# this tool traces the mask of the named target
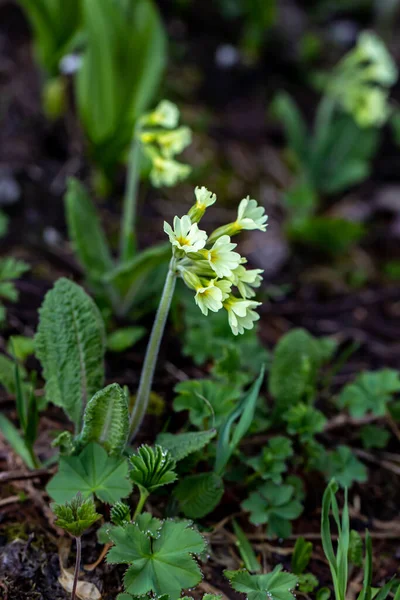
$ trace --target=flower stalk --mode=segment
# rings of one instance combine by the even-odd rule
[[[137,209],[137,202],[138,186],[140,171],[140,155],[141,149],[140,134],[140,126],[138,123],[134,129],[129,156],[127,181],[123,205],[123,210],[121,218],[120,253],[121,260],[126,261],[134,255],[136,215]]]
[[[79,575],[81,560],[81,536],[79,536],[75,538],[76,542],[76,560],[74,574],[73,588],[72,589],[71,600],[75,600],[76,596],[76,592]]]
[[[172,257],[170,263],[162,295],[151,333],[147,348],[139,384],[139,387],[131,417],[130,424],[130,437],[132,441],[141,425],[147,409],[156,364],[160,346],[169,312],[176,283],[176,262],[174,257]]]

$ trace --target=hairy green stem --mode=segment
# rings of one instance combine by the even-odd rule
[[[140,493],[140,497],[134,513],[133,520],[135,520],[141,513],[143,509],[145,503],[149,495],[149,493],[146,489],[139,488]]]
[[[136,222],[137,202],[137,198],[140,169],[140,153],[139,126],[135,126],[130,148],[126,186],[123,205],[123,210],[121,218],[120,235],[120,258],[124,261],[132,257],[133,242],[135,237],[134,233]]]
[[[153,326],[147,348],[134,407],[131,415],[130,424],[130,438],[133,439],[140,427],[146,413],[153,380],[154,372],[158,356],[160,345],[163,335],[176,283],[176,278],[175,259],[172,257],[165,282],[162,295]]]
[[[75,600],[76,595],[76,591],[79,575],[81,559],[81,538],[80,536],[75,538],[76,540],[76,559],[74,575],[73,587],[72,589],[71,600]]]

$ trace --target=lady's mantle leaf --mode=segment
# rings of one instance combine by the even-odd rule
[[[131,491],[132,487],[127,479],[128,465],[126,459],[108,456],[106,451],[99,445],[95,443],[89,443],[79,456],[60,456],[59,471],[48,484],[47,490],[52,499],[59,503],[71,500],[79,491],[85,499],[93,494],[104,502],[112,504],[124,497],[128,496]]]
[[[108,563],[124,563],[130,565],[125,575],[124,581],[126,592],[136,595],[142,595],[152,592],[158,596],[166,593],[172,598],[178,598],[182,590],[197,585],[201,580],[201,572],[192,555],[197,555],[203,552],[205,548],[205,541],[199,533],[190,527],[187,521],[176,522],[172,521],[164,521],[161,525],[157,539],[153,539],[151,535],[144,532],[135,524],[130,524],[123,527],[116,527],[111,530],[109,535],[114,544],[107,556]]]
[[[168,451],[159,446],[151,447],[144,445],[138,449],[137,453],[130,457],[130,462],[131,470],[129,475],[132,481],[141,488],[146,489],[149,493],[160,487],[171,483],[176,480],[176,474],[174,470],[175,466],[175,462]]]
[[[271,573],[259,575],[251,575],[246,571],[225,571],[224,574],[231,581],[232,588],[247,595],[247,600],[294,600],[293,590],[296,586],[297,582],[297,578],[295,575],[281,571],[282,566],[278,565]]]

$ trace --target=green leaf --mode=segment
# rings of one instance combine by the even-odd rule
[[[85,499],[93,494],[102,501],[112,504],[129,495],[132,487],[127,479],[128,471],[128,463],[124,458],[109,457],[104,449],[96,443],[89,443],[79,456],[60,456],[59,471],[51,480],[46,488],[51,498],[57,502],[61,503],[71,500],[79,491]]]
[[[76,431],[80,430],[84,410],[88,401],[103,385],[104,377],[105,334],[103,321],[96,305],[80,286],[62,277],[47,294],[39,312],[39,327],[35,338],[36,354],[42,365],[44,377],[46,381],[46,396],[51,402],[63,408],[75,425]]]
[[[74,39],[80,27],[81,17],[81,0],[70,0],[66,3],[62,0],[21,0],[22,5],[29,19],[33,29],[35,50],[42,67],[47,71],[49,75],[56,75],[58,72],[59,63],[64,54],[66,54],[71,47]]]
[[[351,487],[354,482],[358,482],[363,483],[367,481],[368,475],[365,465],[359,461],[348,446],[342,446],[338,446],[337,450],[332,452],[328,456],[328,461],[325,467],[326,478],[329,480],[333,478],[343,487]]]
[[[282,436],[276,436],[268,440],[267,444],[263,449],[260,455],[246,460],[246,463],[251,467],[265,480],[271,479],[275,483],[280,483],[282,480],[282,475],[287,469],[286,460],[293,455],[292,441],[287,438]]]
[[[382,449],[386,447],[390,439],[390,433],[386,429],[372,424],[363,426],[360,430],[360,437],[364,448],[368,449],[375,448]]]
[[[263,366],[259,375],[250,388],[245,396],[236,408],[234,408],[221,428],[219,435],[215,464],[215,472],[221,474],[225,468],[229,460],[241,441],[248,431],[252,423],[259,393],[264,377],[265,368]],[[238,419],[238,422],[232,434],[231,432],[233,425]]]
[[[107,342],[107,348],[111,351],[117,353],[122,352],[129,349],[137,343],[147,332],[146,328],[133,326],[134,327],[126,327],[116,330],[108,335]]]
[[[76,178],[69,178],[67,190],[64,198],[66,217],[69,237],[79,261],[89,280],[97,281],[107,272],[114,268],[114,264],[97,211],[84,186]]]
[[[292,241],[308,245],[331,256],[339,255],[346,252],[364,237],[366,230],[362,223],[350,221],[342,218],[338,218],[321,216],[312,216],[297,221],[289,226],[288,233]]]
[[[33,338],[19,335],[11,336],[7,345],[7,350],[8,354],[12,355],[19,361],[24,362],[30,355],[34,354],[35,349],[34,340]]]
[[[247,600],[293,600],[294,596],[293,591],[297,584],[297,576],[286,572],[282,572],[282,566],[278,564],[271,573],[265,574],[251,575],[246,571],[224,571],[225,575],[229,580],[233,589],[237,591],[246,594]]]
[[[293,554],[291,560],[291,569],[297,576],[303,573],[307,567],[311,558],[313,547],[312,543],[306,541],[303,537],[299,537],[296,542]]]
[[[77,440],[78,445],[82,447],[91,442],[96,442],[102,445],[110,456],[118,456],[122,454],[128,441],[129,427],[128,399],[126,392],[117,384],[115,383],[108,386],[94,395],[88,403],[85,410],[82,431]]]
[[[308,594],[314,591],[314,589],[318,586],[319,582],[317,578],[313,574],[309,573],[300,574],[298,578],[298,587],[299,591],[305,594]]]
[[[234,531],[236,538],[236,543],[241,557],[244,563],[246,569],[251,572],[261,572],[261,566],[257,559],[256,555],[246,535],[235,519],[234,519],[232,523]]]
[[[107,562],[112,563],[121,563],[130,565],[124,577],[125,592],[138,595],[142,595],[151,592],[158,596],[166,594],[173,598],[178,598],[183,588],[191,588],[198,584],[202,577],[200,569],[193,557],[202,553],[205,548],[205,542],[201,535],[189,526],[188,522],[164,521],[161,525],[156,539],[140,530],[136,524],[129,524],[124,527],[114,527],[110,532],[110,536],[114,544],[107,556]]]
[[[224,487],[222,478],[214,472],[202,473],[188,476],[180,480],[173,492],[174,496],[178,499],[180,508],[186,517],[197,519],[201,518],[213,511],[220,502],[224,492]]]
[[[15,366],[15,362],[11,359],[0,353],[0,383],[6,390],[8,394],[12,395],[16,393]],[[26,377],[26,372],[24,368],[20,366],[20,373],[22,378]]]
[[[111,520],[114,525],[122,525],[131,521],[131,516],[130,507],[126,504],[120,501],[111,507],[110,516]]]
[[[280,538],[285,538],[289,536],[291,532],[291,526],[290,521],[298,518],[302,512],[303,508],[298,495],[297,491],[293,485],[283,484],[277,485],[270,481],[260,486],[256,491],[251,493],[249,496],[241,505],[243,509],[250,512],[250,521],[256,525],[267,523],[267,536],[276,536]]]
[[[398,371],[391,369],[384,369],[374,372],[364,372],[357,376],[353,383],[346,385],[343,389],[338,399],[339,406],[347,408],[352,416],[356,418],[361,418],[371,411],[373,415],[380,416],[385,415],[388,403],[392,400],[395,393],[400,392],[400,375]]]
[[[274,98],[271,109],[274,116],[281,121],[290,147],[294,151],[299,162],[306,161],[308,152],[308,140],[309,136],[305,122],[298,108],[290,96],[284,92],[280,92]]]
[[[129,475],[134,484],[144,489],[149,493],[162,486],[167,485],[175,481],[177,477],[174,470],[175,466],[175,462],[168,451],[159,446],[151,447],[144,445],[138,449],[137,453],[130,456],[129,460],[131,469]]]
[[[305,443],[313,439],[315,434],[322,432],[327,421],[322,412],[309,405],[303,403],[299,403],[291,408],[282,415],[287,424],[287,432],[292,435],[298,435],[301,442]]]
[[[303,329],[294,329],[281,338],[275,349],[269,376],[269,391],[275,400],[277,413],[281,413],[285,409],[302,401],[310,401],[314,399],[318,372],[321,365],[321,359],[318,342],[315,338]]]
[[[84,500],[79,492],[70,502],[65,502],[65,504],[53,504],[51,507],[53,512],[57,517],[55,524],[75,537],[79,537],[95,522],[102,517],[97,512],[92,498],[88,498]]]
[[[354,566],[361,567],[363,563],[363,542],[361,537],[359,533],[354,530],[350,530],[349,553],[349,560]]]
[[[191,432],[179,434],[163,433],[157,436],[157,443],[170,452],[172,458],[178,462],[193,453],[201,450],[216,436],[216,429],[212,429],[201,432]]]
[[[13,449],[22,459],[29,469],[33,469],[37,466],[34,463],[33,459],[25,442],[23,438],[17,429],[4,415],[0,414],[0,430],[4,437]]]
[[[228,415],[232,410],[240,394],[239,390],[231,387],[231,385],[207,379],[182,381],[175,386],[174,390],[178,394],[174,401],[173,407],[176,412],[188,410],[190,423],[200,429],[206,428],[211,426],[218,428],[225,420]]]
[[[151,101],[159,82],[166,58],[166,38],[156,6],[149,0],[137,0],[133,3],[117,2],[110,0],[84,0],[83,5],[84,20],[87,37],[87,44],[82,66],[77,75],[77,105],[79,114],[91,146],[92,155],[103,170],[110,172],[121,159],[131,139],[135,122],[143,113]]]

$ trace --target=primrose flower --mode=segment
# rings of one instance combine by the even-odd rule
[[[192,222],[199,222],[203,216],[207,208],[212,205],[216,202],[216,194],[210,192],[207,188],[203,186],[204,187],[196,187],[195,190],[196,203],[192,206],[188,213],[192,220]]]
[[[206,258],[210,266],[219,278],[229,277],[234,269],[240,264],[241,258],[240,254],[232,251],[238,244],[231,243],[229,235],[224,235],[218,239],[209,250],[203,250],[201,254]]]
[[[348,112],[352,114],[354,119],[360,127],[378,126],[383,125],[389,116],[388,95],[386,91],[378,87],[371,87],[368,89],[356,89],[345,97],[343,101],[343,106]]]
[[[172,245],[174,247],[186,253],[192,253],[197,252],[206,246],[207,236],[206,232],[199,229],[196,223],[192,223],[190,218],[187,214],[180,218],[175,215],[172,228],[168,223],[164,222],[164,230],[167,234]]]
[[[143,117],[142,122],[144,125],[159,126],[165,127],[171,129],[177,127],[179,119],[179,110],[177,106],[173,103],[167,100],[162,100],[153,111],[147,114]]]
[[[219,280],[215,280],[215,285],[221,290],[222,294],[222,301],[224,301],[230,296],[231,292],[232,283],[229,281],[225,279],[221,279]]]
[[[195,295],[195,302],[199,307],[202,313],[206,316],[208,315],[208,311],[217,312],[223,307],[223,293],[219,286],[215,285],[215,280],[210,280],[207,286],[198,288]]]
[[[228,318],[229,324],[234,335],[243,334],[245,329],[249,330],[253,328],[255,322],[260,318],[258,314],[254,309],[262,303],[260,303],[255,301],[235,298],[234,296],[230,296],[223,304],[228,313]]]
[[[190,128],[185,126],[169,131],[142,133],[142,139],[146,142],[146,136],[153,136],[153,142],[157,143],[160,148],[160,152],[164,157],[169,158],[181,153],[192,141],[192,136]]]
[[[235,285],[238,289],[243,299],[255,297],[255,292],[253,288],[257,288],[261,285],[262,279],[261,275],[264,271],[261,269],[247,269],[241,264],[234,270],[229,278],[233,285]]]
[[[149,148],[147,149],[147,153],[152,162],[152,168],[150,172],[150,178],[152,183],[155,187],[168,186],[172,186],[183,180],[189,175],[191,170],[189,166],[169,158],[165,158],[156,152]]]
[[[391,86],[397,81],[397,71],[396,66],[392,58],[384,44],[373,32],[365,31],[360,34],[355,51],[354,52],[361,62],[368,62],[371,64],[365,67],[365,71],[367,72],[370,79],[385,86]]]
[[[240,202],[238,209],[236,224],[239,230],[251,230],[258,229],[262,231],[266,231],[268,218],[263,207],[259,206],[255,200],[248,196]]]

